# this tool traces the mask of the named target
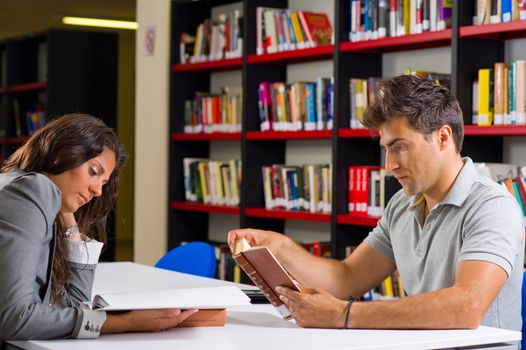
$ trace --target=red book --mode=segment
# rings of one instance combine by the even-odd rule
[[[318,13],[303,11],[301,11],[300,14],[304,19],[304,23],[306,26],[307,36],[318,45],[326,45],[331,44],[331,42],[333,31],[330,21],[325,13]]]

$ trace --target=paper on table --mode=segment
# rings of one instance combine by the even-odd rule
[[[95,296],[92,303],[92,309],[97,310],[125,310],[148,309],[179,308],[187,309],[191,308],[208,309],[212,309],[225,308],[235,306],[250,305],[250,299],[238,288],[234,286],[221,286],[217,287],[191,288],[155,291],[120,293],[102,293]]]

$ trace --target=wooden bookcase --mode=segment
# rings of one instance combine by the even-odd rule
[[[0,160],[4,160],[29,137],[25,112],[29,108],[39,104],[45,109],[47,121],[54,116],[73,112],[88,113],[100,117],[111,127],[116,128],[117,106],[117,73],[118,35],[110,33],[90,32],[56,29],[52,29],[47,31],[10,39],[0,42],[0,58],[4,52],[6,58],[0,70]],[[110,236],[109,243],[103,254],[103,260],[114,260],[114,243]],[[17,122],[20,126],[20,132],[17,132]],[[14,120],[18,113],[18,122]],[[112,235],[115,229],[110,229]]]
[[[0,126],[5,126],[4,137],[0,139],[0,143],[7,146],[3,150],[2,157],[6,157],[28,137],[25,110],[38,104],[44,107],[48,118],[70,112],[90,113],[100,117],[112,127],[116,127],[117,65],[118,36],[114,34],[52,29],[47,31],[6,40],[0,44],[0,52],[5,51],[7,56],[5,72],[7,76],[0,81],[0,95],[1,101]],[[16,129],[15,118],[18,109],[19,134]]]
[[[335,33],[335,45],[282,53],[256,56],[256,6],[287,8],[288,2],[284,0],[249,1],[243,0],[243,55],[242,59],[183,65],[179,65],[179,35],[181,31],[193,32],[199,23],[210,16],[211,7],[239,1],[204,1],[181,4],[172,3],[172,52],[170,126],[170,163],[169,248],[188,240],[208,240],[208,213],[219,212],[239,216],[240,227],[252,227],[283,232],[285,220],[296,220],[329,222],[331,229],[331,247],[334,258],[343,258],[346,246],[359,244],[376,223],[378,218],[347,215],[347,169],[349,165],[378,165],[381,161],[381,151],[377,140],[371,138],[368,130],[354,130],[349,128],[349,79],[382,76],[382,58],[385,53],[446,46],[451,48],[451,91],[458,97],[464,114],[466,135],[462,154],[476,161],[503,162],[503,141],[505,136],[526,136],[526,126],[479,127],[471,125],[472,105],[472,82],[479,68],[492,67],[496,61],[504,61],[504,40],[526,37],[526,21],[476,27],[471,25],[474,9],[474,0],[454,0],[452,28],[437,32],[360,42],[348,42],[349,16],[349,0],[335,0],[333,26]],[[260,81],[286,81],[286,68],[289,63],[328,60],[332,62],[334,79],[334,127],[333,131],[299,132],[260,132],[257,105],[257,88]],[[333,170],[333,191],[332,214],[314,214],[302,212],[270,211],[264,209],[261,166],[274,163],[285,163],[286,142],[291,139],[317,140],[330,138]],[[182,161],[184,157],[209,157],[211,143],[234,138],[240,140],[243,177],[240,209],[226,209],[184,202],[184,191]],[[241,135],[182,135],[184,120],[184,102],[197,90],[208,91],[210,84],[210,73],[230,69],[241,69],[243,88],[243,124]],[[322,3],[318,11],[324,11]]]

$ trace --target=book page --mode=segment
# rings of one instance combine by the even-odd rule
[[[218,287],[192,288],[142,292],[116,293],[99,294],[95,296],[92,305],[92,309],[105,310],[124,310],[147,309],[180,308],[187,309],[191,308],[208,309],[213,309],[224,308],[233,306],[250,305],[250,299],[238,288],[234,286],[222,286]]]

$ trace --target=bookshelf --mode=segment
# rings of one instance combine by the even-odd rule
[[[73,112],[89,113],[101,117],[109,126],[116,127],[117,72],[117,60],[118,38],[116,34],[54,29],[0,41],[0,160],[6,159],[12,152],[29,138],[28,123],[26,117],[26,111],[37,106],[45,109],[47,121],[51,117]],[[114,252],[113,242],[110,236],[109,246],[104,253],[103,260],[113,260]],[[109,231],[113,234],[114,230]]]
[[[505,59],[505,48],[509,39],[526,38],[526,21],[473,27],[474,0],[453,2],[452,28],[435,32],[350,43],[349,38],[349,0],[334,0],[333,7],[318,2],[316,11],[323,13],[328,6],[333,10],[334,45],[262,55],[256,55],[256,6],[287,8],[293,0],[269,0],[257,2],[242,0],[244,46],[241,61],[233,66],[241,70],[243,86],[243,125],[239,140],[240,144],[243,176],[239,214],[239,226],[274,230],[284,232],[286,220],[296,221],[328,223],[330,227],[331,251],[336,258],[343,258],[346,246],[359,244],[377,222],[377,217],[350,215],[347,211],[347,198],[348,186],[347,169],[349,165],[381,165],[382,156],[378,141],[372,138],[368,130],[349,128],[349,79],[385,76],[390,67],[390,55],[420,54],[427,49],[438,50],[448,60],[444,65],[447,69],[437,71],[452,74],[451,89],[460,101],[466,126],[463,155],[471,157],[475,161],[498,162],[510,161],[511,144],[517,139],[521,148],[521,136],[526,136],[526,126],[502,126],[480,127],[471,125],[472,105],[472,82],[479,68],[492,67],[494,63]],[[334,79],[334,130],[309,132],[260,132],[259,127],[257,100],[258,84],[262,81],[287,81],[287,67],[304,62],[330,62]],[[234,67],[227,61],[203,64],[203,69],[195,69],[196,65],[178,65],[178,33],[182,30],[192,30],[207,17],[214,6],[234,3],[234,1],[202,1],[197,3],[172,5],[172,57],[170,122],[172,139],[170,149],[170,197],[172,201],[184,201],[183,175],[181,166],[183,157],[209,157],[211,145],[222,138],[214,135],[182,136],[184,100],[195,91],[209,88],[211,73]],[[260,166],[275,163],[287,163],[287,144],[298,141],[306,144],[329,143],[333,175],[332,214],[316,214],[265,209]],[[216,210],[202,207],[198,210],[171,206],[169,210],[169,247],[173,247],[186,240],[208,240],[208,216]],[[417,63],[427,60],[424,56],[412,60]],[[410,66],[416,69],[425,69],[418,66]]]

